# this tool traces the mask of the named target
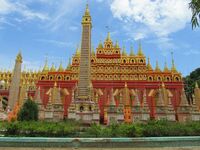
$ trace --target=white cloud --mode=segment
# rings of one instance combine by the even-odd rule
[[[47,26],[47,28],[49,28],[53,31],[57,31],[55,30],[59,29],[64,26],[67,28],[67,26],[71,26],[71,24],[75,24],[71,22],[73,16],[74,18],[77,15],[81,16],[80,15],[80,7],[82,3],[83,5],[83,1],[81,0],[67,1],[69,0],[60,0],[59,3],[54,3],[53,8],[54,6],[55,10],[54,12],[50,14],[50,18],[51,18]],[[69,18],[71,19],[68,19]]]
[[[28,7],[26,3],[23,3],[17,0],[13,2],[14,1],[8,0],[0,0],[0,18],[4,18],[4,23],[7,22],[8,24],[8,21],[7,21],[9,17],[7,16],[14,13],[17,14],[18,14],[24,18],[25,20],[23,21],[28,20],[36,19],[43,20],[47,20],[48,18],[49,17],[45,14],[40,12],[34,11]]]
[[[161,53],[163,56],[167,56],[168,55],[176,49],[177,49],[177,48],[176,44],[175,46],[172,39],[168,37],[163,37],[159,38],[150,40],[147,40],[147,43],[151,43],[156,44],[158,48],[161,52]]]
[[[0,0],[0,14],[6,14],[13,10],[14,9],[14,5],[8,1],[6,0]]]
[[[143,38],[150,34],[154,33],[156,36],[161,37],[165,37],[172,33],[180,30],[184,28],[189,21],[190,23],[191,13],[188,7],[189,0],[122,0],[112,0],[110,8],[114,16],[122,21],[126,22],[126,27],[127,23],[127,22],[132,25],[139,24],[139,26],[143,25],[142,30],[144,30],[144,32],[143,33],[140,29],[140,34],[136,33],[134,34],[138,34],[138,38]]]
[[[49,39],[51,40],[47,39],[36,39],[36,41],[41,42],[52,44],[60,47],[67,47],[65,46],[72,47],[73,45],[73,43],[69,42],[60,41],[56,40],[53,40]]]

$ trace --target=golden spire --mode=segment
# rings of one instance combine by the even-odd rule
[[[143,56],[144,55],[142,49],[141,40],[139,43],[138,55],[141,56]]]
[[[127,55],[126,50],[124,45],[123,48],[122,55],[125,56]]]
[[[103,48],[103,45],[101,39],[98,46],[98,48]]]
[[[62,64],[62,61],[61,60],[60,65],[58,69],[59,73],[60,72],[64,71]]]
[[[90,16],[89,6],[90,5],[86,4],[85,16]]]
[[[168,65],[167,67],[167,62],[165,60],[164,72],[169,72]]]
[[[116,41],[115,48],[119,48],[119,44],[118,41]]]
[[[68,67],[67,65],[67,69],[68,71],[71,67],[71,58],[69,58]]]
[[[165,88],[165,85],[163,81],[161,87],[164,88]]]
[[[54,87],[57,87],[57,82],[54,82]]]
[[[85,24],[92,25],[90,13],[88,4],[87,3],[86,8],[83,18],[82,16],[82,25]]]
[[[22,63],[22,59],[21,50],[16,57],[16,62]]]
[[[133,44],[132,46],[131,44],[130,55],[130,56],[134,56]]]
[[[56,69],[54,64],[53,62],[50,70],[52,72],[56,71]]]
[[[107,36],[106,41],[111,41],[110,32],[108,32]]]
[[[149,70],[153,70],[150,62],[150,58],[148,56],[148,60],[147,69]]]
[[[94,46],[92,46],[92,51],[91,53],[94,57],[95,55],[95,53]]]
[[[156,66],[155,71],[160,72],[161,71],[159,67],[158,61],[156,61]]]
[[[49,71],[48,62],[47,58],[46,57],[45,64],[42,71],[44,72],[48,72]]]
[[[171,52],[172,58],[172,66],[171,71],[173,72],[177,72],[177,70],[175,66],[173,55],[173,52]]]
[[[80,56],[80,52],[79,45],[77,45],[76,54],[76,56]]]
[[[127,88],[127,82],[125,82],[125,88]]]

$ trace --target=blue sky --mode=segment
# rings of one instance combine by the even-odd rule
[[[121,47],[125,46],[128,53],[132,44],[134,47],[134,51],[137,52],[139,39],[141,40],[144,52],[146,56],[151,58],[151,63],[154,68],[157,59],[161,68],[163,68],[165,60],[170,68],[171,66],[171,52],[173,51],[177,68],[184,76],[200,66],[199,56],[200,58],[200,29],[192,30],[190,22],[191,13],[188,7],[188,0],[88,0],[93,23],[92,36],[92,44],[96,48],[100,40],[104,41],[106,37],[108,30],[105,26],[109,26],[109,31],[114,42],[118,40]],[[0,0],[0,69],[9,69],[13,68],[14,60],[20,49],[23,56],[24,64],[27,70],[31,69],[35,70],[44,65],[45,57],[47,57],[49,65],[54,63],[58,66],[61,60],[66,67],[69,58],[74,54],[77,46],[80,42],[81,36],[81,19],[85,9],[86,0],[22,0]]]

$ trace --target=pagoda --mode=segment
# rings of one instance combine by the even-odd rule
[[[25,84],[28,97],[32,97],[40,107],[40,116],[41,120],[48,119],[52,121],[59,121],[65,118],[78,120],[84,123],[101,123],[108,124],[113,121],[120,122],[143,122],[152,119],[166,119],[172,121],[200,120],[199,114],[200,106],[200,91],[198,86],[195,87],[194,99],[192,105],[188,104],[185,94],[183,81],[181,73],[176,68],[174,59],[172,56],[171,67],[168,67],[166,62],[163,69],[161,69],[157,60],[155,69],[153,68],[150,59],[145,56],[141,42],[140,41],[136,51],[132,44],[129,50],[131,54],[127,54],[128,48],[121,46],[118,41],[114,42],[109,31],[104,41],[100,41],[96,48],[91,47],[92,36],[91,32],[92,28],[92,18],[87,4],[82,20],[82,31],[81,46],[76,48],[74,55],[70,59],[66,67],[61,63],[57,69],[53,63],[49,66],[47,58],[42,69],[36,71],[23,69],[25,70],[21,71],[21,62],[22,64],[21,53],[17,57],[14,72],[4,70],[0,70],[0,98],[4,105],[1,109],[11,107],[20,99],[13,99],[13,97],[18,98],[20,90]]]

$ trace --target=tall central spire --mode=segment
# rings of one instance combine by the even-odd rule
[[[86,8],[83,18],[82,16],[82,35],[81,48],[80,65],[80,72],[78,86],[78,98],[81,99],[89,99],[90,93],[90,88],[89,90],[91,80],[90,79],[90,64],[91,46],[91,31],[92,25],[91,18],[88,5],[87,3]]]

